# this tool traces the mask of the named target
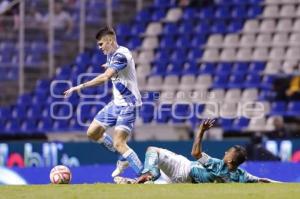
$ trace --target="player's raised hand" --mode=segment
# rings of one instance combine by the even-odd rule
[[[79,86],[75,86],[77,87],[72,87],[65,91],[64,93],[65,97],[67,97],[71,95],[74,91],[76,91],[80,90]]]
[[[212,128],[216,120],[214,119],[205,119],[200,126],[201,130],[205,131],[211,128],[211,126]]]

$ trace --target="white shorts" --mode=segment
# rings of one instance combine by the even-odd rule
[[[185,157],[181,155],[176,154],[168,150],[164,149],[159,149],[159,154],[158,165],[159,169],[165,173],[168,178],[169,178],[168,183],[189,183],[193,181],[189,175],[191,167],[191,161],[189,160]]]

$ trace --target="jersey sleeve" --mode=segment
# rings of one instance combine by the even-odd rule
[[[208,163],[210,159],[212,159],[210,156],[203,152],[202,153],[202,157],[197,160],[200,164],[204,165]]]
[[[240,182],[245,183],[255,183],[259,182],[259,177],[253,175],[243,170],[241,175],[240,178]]]
[[[120,53],[116,53],[113,57],[113,58],[111,62],[110,67],[114,69],[118,72],[123,69],[127,66],[127,59],[125,55]]]

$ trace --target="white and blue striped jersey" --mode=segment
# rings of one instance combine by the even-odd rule
[[[115,69],[118,73],[111,78],[113,85],[113,90],[114,104],[118,106],[139,106],[142,104],[141,97],[138,87],[134,60],[132,55],[128,48],[122,47],[124,46],[119,46],[117,50],[112,54],[107,56],[107,63],[108,67]]]

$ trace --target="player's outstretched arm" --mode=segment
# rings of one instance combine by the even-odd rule
[[[104,83],[110,79],[116,72],[116,70],[111,68],[107,68],[107,71],[106,69],[105,73],[99,75],[93,79],[89,81],[74,87],[72,87],[63,93],[67,96],[71,95],[74,91],[78,91],[82,89],[87,87],[91,87],[103,84]]]
[[[259,178],[258,182],[261,183],[281,183],[283,182],[273,180],[266,178]]]
[[[198,159],[202,157],[202,142],[203,136],[206,130],[210,129],[213,125],[214,125],[215,121],[214,119],[205,119],[201,124],[198,130],[194,139],[193,145],[192,149],[191,154],[194,158]]]

